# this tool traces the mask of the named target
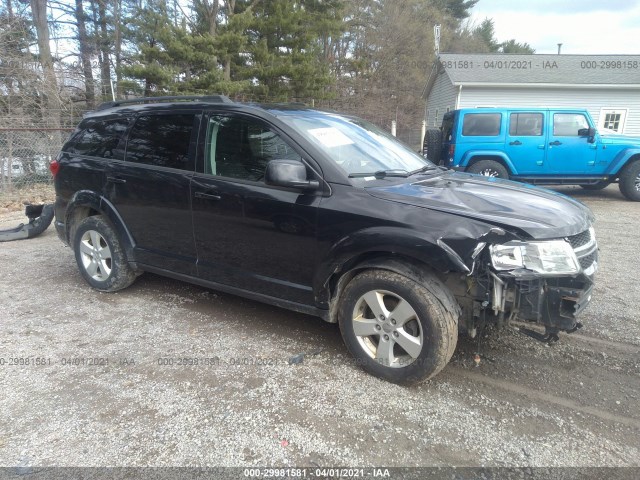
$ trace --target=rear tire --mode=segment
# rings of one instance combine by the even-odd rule
[[[637,160],[624,167],[624,168],[620,174],[619,181],[619,188],[621,192],[628,200],[635,201],[640,201],[640,160]]]
[[[84,279],[95,289],[106,292],[114,292],[125,288],[132,284],[136,277],[135,273],[128,263],[126,256],[118,237],[110,223],[103,216],[91,216],[82,220],[75,230],[73,245],[76,261],[80,272]]]
[[[441,131],[437,129],[430,129],[426,131],[425,138],[423,146],[423,155],[437,165],[441,163],[442,142],[442,138]]]
[[[469,174],[470,173],[496,178],[502,178],[507,179],[509,178],[509,174],[507,170],[503,165],[498,162],[491,160],[482,160],[475,163],[466,170]]]
[[[457,342],[459,309],[450,291],[434,275],[425,275],[426,281],[420,284],[402,275],[387,270],[371,269],[360,273],[351,280],[341,295],[339,310],[339,325],[346,346],[361,367],[369,373],[394,383],[416,383],[431,378],[444,368],[453,354]]]

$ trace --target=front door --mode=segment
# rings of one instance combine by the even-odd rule
[[[555,174],[572,175],[570,174],[583,175],[590,173],[594,168],[597,150],[595,143],[589,143],[589,137],[585,135],[580,135],[578,131],[589,128],[587,117],[582,113],[552,113],[552,125],[547,140],[547,158],[550,171]]]
[[[320,194],[267,186],[264,182],[265,165],[272,159],[293,159],[302,161],[302,157],[291,145],[259,119],[236,114],[210,115],[206,123],[206,132],[201,132],[205,141],[201,147],[200,164],[192,182],[192,205],[194,232],[198,258],[198,275],[204,279],[247,290],[308,305],[313,304],[312,277],[316,262],[316,223]]]

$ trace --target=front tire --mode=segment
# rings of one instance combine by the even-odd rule
[[[73,245],[76,261],[80,272],[84,279],[95,289],[106,292],[114,292],[125,288],[132,284],[136,277],[135,273],[128,263],[119,239],[112,226],[101,216],[90,216],[81,221],[75,232]]]
[[[632,163],[628,164],[622,171],[619,178],[619,188],[621,192],[628,200],[635,201],[640,201],[640,160],[637,160]]]
[[[454,298],[447,288],[433,275],[425,276],[424,286],[400,274],[385,270],[371,269],[359,274],[350,281],[341,295],[339,313],[339,325],[346,346],[357,362],[365,371],[394,383],[416,383],[431,378],[444,368],[453,354],[457,342],[459,309]]]
[[[509,174],[507,170],[503,165],[498,162],[491,160],[482,160],[475,163],[467,169],[467,172],[484,176],[496,178],[502,178],[507,179],[509,178]]]

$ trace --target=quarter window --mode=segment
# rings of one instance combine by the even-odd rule
[[[512,113],[510,116],[509,136],[542,136],[543,115],[540,113]]]
[[[464,114],[462,134],[464,136],[496,136],[500,134],[501,114],[499,113],[483,113],[479,114]]]
[[[126,160],[131,162],[187,170],[193,170],[190,153],[191,141],[195,114],[160,114],[156,115],[143,115],[138,117],[129,135],[126,154]]]
[[[586,118],[583,114],[564,114],[555,113],[554,117],[553,136],[579,136],[577,132],[581,129],[590,128]]]
[[[125,118],[117,118],[119,119],[102,120],[88,120],[81,125],[80,129],[69,141],[63,150],[69,153],[111,159],[117,159],[122,160],[124,156],[124,152],[123,147],[120,143],[129,125],[129,119]]]
[[[301,157],[279,136],[265,125],[253,120],[237,117],[212,116],[209,121],[206,141],[205,158],[205,173],[221,176],[253,181],[262,181],[268,162],[275,159],[285,159],[302,161]]]

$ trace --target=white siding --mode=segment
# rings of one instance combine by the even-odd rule
[[[454,110],[457,96],[457,89],[454,87],[446,73],[438,74],[438,76],[436,80],[427,100],[425,116],[427,123],[427,128],[440,127],[442,120],[443,114],[447,112],[447,108]],[[438,115],[437,122],[435,116],[436,110],[438,110]]]
[[[592,89],[580,88],[576,89],[554,88],[519,88],[471,87],[463,86],[459,108],[474,108],[482,106],[488,106],[558,108],[574,108],[587,109],[597,126],[601,109],[606,108],[628,109],[625,126],[623,134],[640,136],[640,91],[628,89]]]

